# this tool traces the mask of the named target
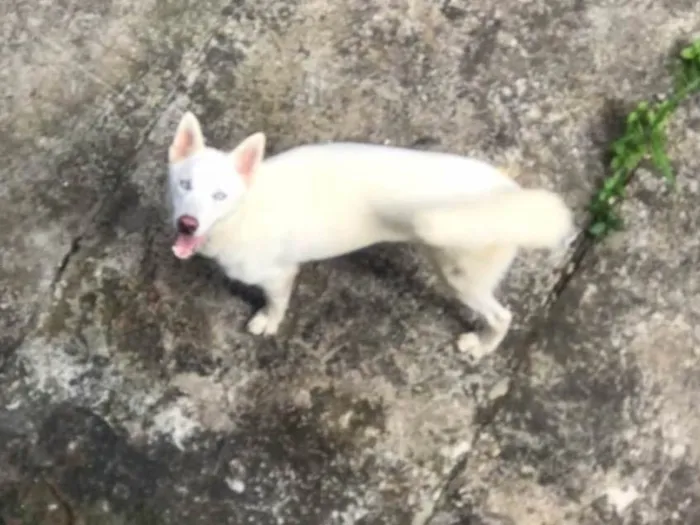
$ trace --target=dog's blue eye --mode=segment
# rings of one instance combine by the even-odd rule
[[[186,191],[190,191],[192,186],[191,183],[191,181],[186,179],[182,179],[184,180],[180,180],[180,185],[182,189]]]
[[[223,192],[221,191],[217,191],[217,192],[213,194],[213,199],[219,201],[220,201],[225,199],[227,195]]]

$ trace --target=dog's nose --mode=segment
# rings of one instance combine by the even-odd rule
[[[193,235],[199,226],[197,218],[187,215],[180,216],[177,221],[177,229],[179,233],[186,235]]]

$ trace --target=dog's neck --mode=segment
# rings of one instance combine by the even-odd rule
[[[208,257],[214,258],[225,250],[229,250],[232,243],[245,242],[248,218],[253,214],[260,211],[261,207],[260,200],[265,198],[263,189],[265,173],[263,160],[257,172],[249,185],[233,207],[211,227],[207,236],[207,240],[200,253]]]
[[[207,240],[199,252],[208,257],[214,257],[222,251],[224,239],[227,244],[234,240],[242,235],[244,223],[248,208],[249,198],[247,191],[239,200],[235,207],[231,209],[228,213],[216,222],[210,229],[207,235]]]
[[[235,206],[215,223],[209,231],[205,245],[200,250],[200,254],[210,258],[214,258],[225,250],[229,250],[231,243],[246,242],[247,224],[255,213],[259,214],[261,209],[265,208],[261,201],[266,199],[265,192],[270,190],[266,181],[267,163],[264,159],[260,165],[249,185],[239,199]]]

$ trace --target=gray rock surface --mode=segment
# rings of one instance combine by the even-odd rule
[[[503,295],[517,316],[511,335],[497,353],[473,364],[454,348],[454,336],[468,317],[442,290],[419,255],[409,247],[379,247],[303,269],[282,334],[268,342],[249,335],[242,328],[260,298],[255,292],[228,282],[206,261],[178,262],[172,255],[163,199],[166,148],[179,117],[187,108],[199,115],[211,144],[229,147],[256,129],[266,131],[272,153],[311,140],[356,139],[471,154],[505,166],[523,183],[561,191],[584,224],[588,200],[605,173],[605,150],[629,104],[668,89],[667,59],[679,41],[700,30],[700,11],[694,1],[533,0],[364,2],[175,0],[61,2],[12,0],[0,5],[0,82],[8,88],[0,101],[1,209],[5,210],[0,271],[0,523],[101,524],[499,525],[700,524],[700,322],[698,179],[700,116],[696,99],[683,110],[672,131],[679,190],[668,193],[651,173],[640,171],[629,192],[627,229],[597,247],[585,245],[553,263],[543,254],[523,254],[504,286]]]

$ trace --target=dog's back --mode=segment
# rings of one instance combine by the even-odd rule
[[[391,210],[397,213],[415,211],[429,207],[437,207],[470,200],[495,190],[519,188],[517,183],[493,166],[483,161],[451,154],[361,143],[338,142],[332,143],[300,146],[266,159],[262,167],[267,176],[274,177],[277,188],[289,188],[309,185],[306,190],[320,195],[351,199],[355,196],[361,197],[363,201],[372,203],[384,212]]]

